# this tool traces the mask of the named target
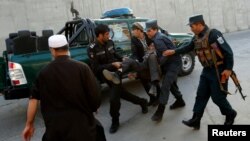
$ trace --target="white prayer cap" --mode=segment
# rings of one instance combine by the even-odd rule
[[[68,44],[67,40],[65,36],[66,35],[52,35],[54,36],[50,36],[48,40],[49,47],[54,48],[59,48],[64,46]]]

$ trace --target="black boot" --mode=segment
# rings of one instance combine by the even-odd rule
[[[233,109],[233,113],[229,115],[226,115],[226,119],[224,125],[232,125],[234,122],[235,117],[237,116],[237,112],[234,110]]]
[[[187,126],[192,127],[196,130],[199,130],[200,128],[200,121],[202,116],[198,114],[194,113],[192,118],[191,119],[186,121],[184,120],[181,122]]]
[[[158,96],[148,95],[150,96],[150,100],[148,104],[148,106],[152,106],[150,105],[155,106],[159,105],[159,101],[157,97]]]
[[[152,106],[150,105],[154,106],[154,107],[159,105],[159,98],[161,91],[160,86],[158,81],[154,81],[153,83],[152,81],[152,86],[153,84],[156,88],[156,95],[151,95],[149,92],[150,100],[148,106]]]
[[[157,109],[155,113],[154,114],[151,119],[154,121],[158,121],[157,122],[161,121],[164,113],[165,107],[165,105],[161,104],[159,104]]]
[[[183,97],[179,98],[170,106],[171,111],[172,110],[178,108],[186,106],[185,105],[185,103],[183,99],[181,98]]]
[[[142,110],[143,115],[144,114],[148,113],[148,103],[146,99],[143,99],[143,100],[140,105]]]
[[[114,133],[118,130],[119,126],[119,119],[112,119],[112,123],[109,131],[110,133]]]

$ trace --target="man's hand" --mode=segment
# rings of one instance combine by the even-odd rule
[[[38,105],[38,100],[36,99],[30,99],[29,102],[27,113],[27,119],[25,128],[22,133],[23,140],[26,141],[30,141],[32,136],[33,136],[34,130],[35,130],[33,125],[37,109]]]
[[[175,50],[168,50],[164,51],[162,55],[165,56],[170,56],[174,54],[175,54]]]
[[[22,135],[23,141],[30,141],[32,136],[33,136],[35,129],[33,125],[34,124],[26,124],[26,126],[22,133]]]
[[[123,63],[120,62],[113,62],[112,65],[118,69],[121,68],[121,64]]]
[[[225,70],[220,74],[223,76],[227,79],[229,78],[232,72],[231,70]]]
[[[128,76],[129,79],[132,80],[136,78],[137,77],[137,73],[129,73]]]

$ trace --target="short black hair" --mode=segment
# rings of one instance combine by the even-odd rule
[[[159,30],[159,27],[157,26],[152,26],[151,29],[155,30]]]
[[[100,36],[98,35],[101,34],[105,34],[106,32],[110,32],[110,28],[106,25],[104,24],[100,24],[96,26],[95,31],[96,37]]]
[[[193,23],[194,24],[200,24],[204,26],[206,25],[204,21],[201,21]]]

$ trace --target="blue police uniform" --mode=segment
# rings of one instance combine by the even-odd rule
[[[157,32],[152,39],[155,46],[156,51],[158,59],[160,63],[163,76],[161,90],[161,94],[159,98],[160,103],[155,113],[152,118],[153,121],[157,121],[161,120],[165,109],[165,105],[167,104],[169,98],[170,90],[176,99],[176,101],[172,106],[171,104],[170,108],[173,109],[177,107],[181,107],[185,106],[185,103],[179,90],[176,82],[177,82],[178,73],[180,72],[182,65],[182,63],[180,55],[175,55],[165,58],[167,57],[162,56],[163,52],[169,49],[175,49],[175,47],[171,40],[164,34]],[[151,21],[146,22],[146,26],[147,30],[151,28],[158,29],[157,20],[153,20]]]
[[[162,55],[163,51],[167,50],[168,49],[175,49],[175,47],[170,39],[165,35],[161,33],[156,33],[155,37],[153,39],[156,49],[158,58],[160,61],[162,70],[164,77],[163,75],[162,88],[161,86],[162,95],[160,95],[160,99],[159,99],[161,104],[166,105],[168,101],[169,97],[170,89],[171,85],[177,80],[178,74],[181,69],[182,64],[181,59],[182,58],[178,55],[175,55],[168,58],[166,58],[163,56]],[[178,91],[177,93],[173,93],[173,94],[177,100],[178,99],[182,97],[181,93]]]
[[[213,101],[220,109],[222,115],[226,115],[226,120],[224,124],[233,124],[234,119],[237,113],[232,108],[230,104],[226,98],[227,94],[224,92],[227,91],[228,83],[227,81],[222,84],[220,83],[221,73],[225,70],[232,70],[234,62],[232,49],[226,41],[221,32],[215,29],[210,29],[205,24],[204,30],[197,35],[195,35],[189,45],[176,49],[175,52],[177,54],[185,53],[191,51],[195,51],[200,61],[204,68],[203,69],[200,78],[199,86],[198,86],[196,99],[193,110],[194,113],[193,118],[187,121],[183,121],[185,125],[199,129],[200,125],[200,121],[203,114],[208,101],[211,96]],[[190,17],[190,25],[197,22],[204,22],[202,14],[196,16]]]

